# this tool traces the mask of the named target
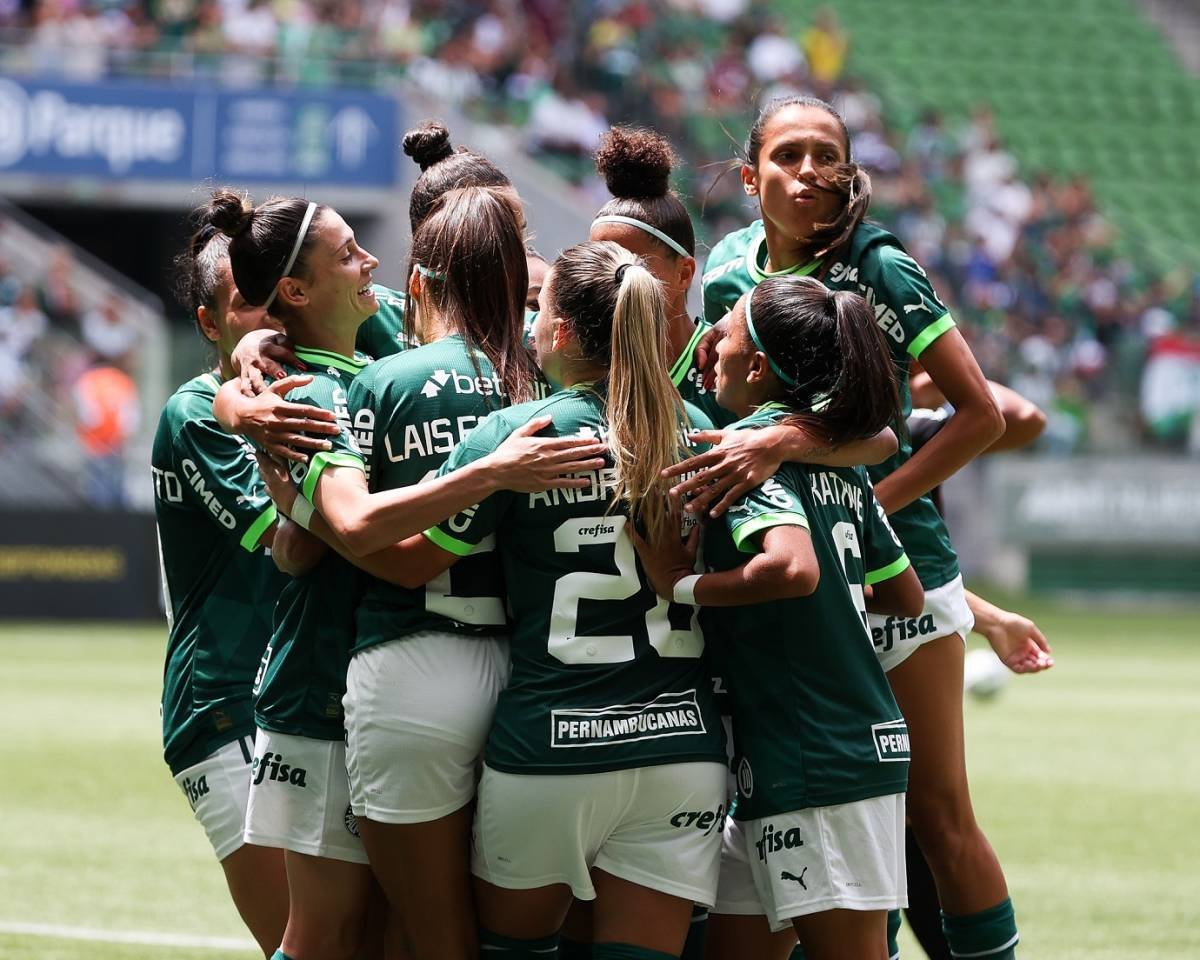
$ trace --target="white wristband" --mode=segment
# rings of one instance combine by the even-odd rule
[[[674,584],[672,595],[674,602],[694,606],[699,606],[695,596],[695,588],[702,575],[694,574],[682,578]]]
[[[310,501],[302,495],[298,495],[291,509],[290,519],[308,531],[310,525],[311,519],[315,511],[314,507]]]

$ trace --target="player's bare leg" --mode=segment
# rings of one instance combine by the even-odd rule
[[[704,960],[741,960],[748,957],[759,958],[763,960],[787,960],[797,943],[797,935],[790,929],[773,934],[765,915],[753,916],[710,913]]]
[[[248,844],[244,844],[221,862],[231,896],[240,916],[266,957],[270,957],[281,943],[288,918],[288,884],[283,850]]]
[[[887,935],[887,910],[863,911],[834,909],[793,919],[793,926],[803,945],[807,960],[888,960]]]
[[[680,954],[687,936],[693,909],[693,901],[648,888],[594,868],[590,873],[597,895],[593,907],[593,943],[599,947],[605,944],[627,944],[676,957]]]
[[[956,633],[927,642],[887,675],[909,729],[911,751],[909,786],[906,801],[909,820],[934,876],[942,908],[950,914],[970,914],[993,907],[1009,896],[1000,863],[975,819],[969,793],[966,770],[962,707],[964,646],[961,638]]]
[[[292,960],[358,960],[364,939],[368,905],[372,884],[370,868],[366,865],[310,856],[290,851],[285,851],[290,897],[289,918],[280,949]]]
[[[359,827],[373,870],[404,933],[405,943],[411,960],[475,960],[478,951],[474,909],[469,876],[469,837],[473,807],[469,804],[458,811],[434,821],[417,824],[386,824],[359,817]]]

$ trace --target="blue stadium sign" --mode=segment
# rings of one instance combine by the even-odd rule
[[[83,85],[0,78],[0,172],[64,177],[193,182],[207,178],[238,183],[258,181],[362,187],[391,187],[396,181],[398,125],[396,100],[377,94],[342,91],[284,92],[268,89],[224,90],[193,86],[128,84],[116,82]]]

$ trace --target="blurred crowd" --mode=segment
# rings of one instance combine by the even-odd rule
[[[847,70],[854,40],[829,5],[743,0],[299,0],[0,0],[0,25],[21,29],[22,42],[5,54],[8,64],[83,77],[114,73],[211,73],[223,82],[387,85],[402,76],[435,97],[519,129],[529,147],[598,205],[605,195],[591,168],[590,153],[611,121],[649,124],[669,135],[683,159],[676,184],[698,216],[701,240],[710,244],[753,217],[733,170],[755,108],[777,94],[814,94],[833,102],[848,122],[856,157],[874,176],[874,217],[897,232],[951,302],[987,373],[1030,395],[1051,417],[1042,448],[1057,452],[1118,447],[1135,438],[1200,454],[1200,291],[1195,275],[1158,276],[1124,256],[1084,182],[1019,169],[985,107],[968,117],[943,117],[929,108],[910,126],[899,125],[878,98]]]
[[[124,301],[114,293],[89,308],[79,303],[75,262],[68,249],[60,247],[50,256],[41,275],[22,274],[0,259],[0,450],[29,437],[46,437],[69,423],[84,461],[78,488],[93,508],[114,509],[125,505],[124,454],[140,424],[140,400],[132,375],[137,362],[142,329],[129,319]]]

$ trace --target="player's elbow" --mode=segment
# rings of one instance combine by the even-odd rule
[[[410,564],[403,564],[388,577],[390,581],[407,589],[413,590],[423,588],[430,578]]]
[[[1032,402],[1026,402],[1005,417],[1005,437],[1006,445],[1013,449],[1022,448],[1034,442],[1044,432],[1047,422],[1046,414]]]
[[[820,569],[814,557],[805,557],[789,556],[780,559],[776,566],[776,575],[775,579],[780,599],[787,599],[809,596],[816,591],[820,580]]]
[[[1004,415],[999,404],[988,390],[981,398],[976,411],[977,429],[977,435],[983,443],[985,449],[997,441],[1004,435],[1006,427]]]
[[[921,615],[925,606],[925,597],[924,590],[918,579],[914,576],[911,583],[906,582],[898,593],[895,604],[896,610],[896,615],[906,618],[915,619]]]

